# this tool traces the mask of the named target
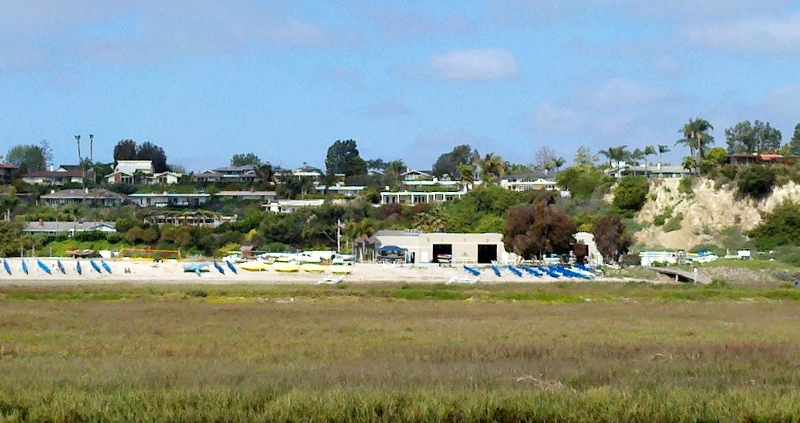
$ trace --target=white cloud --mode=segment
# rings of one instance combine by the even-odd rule
[[[615,78],[600,84],[594,84],[585,86],[572,92],[568,99],[570,103],[596,109],[617,108],[626,108],[649,105],[658,102],[668,101],[672,96],[668,90],[651,86],[637,81]]]
[[[190,3],[166,2],[159,0],[132,0],[124,2],[106,2],[99,0],[6,0],[0,3],[0,57],[3,67],[29,68],[54,66],[65,61],[86,61],[117,63],[137,63],[169,60],[186,55],[227,55],[262,49],[277,48],[324,48],[353,45],[360,42],[360,36],[352,31],[330,28],[322,22],[307,19],[277,2],[264,3],[251,0],[232,0],[221,2],[213,0],[197,0]]]
[[[370,105],[367,109],[367,115],[375,117],[409,116],[411,113],[410,109],[402,102],[398,100],[387,100],[382,102]]]
[[[454,50],[444,54],[430,57],[424,66],[424,70],[429,74],[449,80],[464,81],[497,81],[515,78],[519,72],[518,60],[509,50],[500,48],[487,49]]]
[[[716,23],[699,26],[691,26],[684,29],[684,33],[692,44],[722,50],[752,53],[775,53],[784,54],[800,52],[800,15],[792,15],[784,17],[769,19],[753,19]]]

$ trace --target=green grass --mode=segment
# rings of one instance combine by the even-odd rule
[[[332,287],[301,286],[205,285],[156,286],[116,285],[0,288],[0,422],[33,421],[353,421],[624,421],[800,421],[800,374],[797,370],[799,291],[787,286],[729,286],[701,287],[684,285],[559,283],[546,285],[514,284],[466,286],[385,284]]]

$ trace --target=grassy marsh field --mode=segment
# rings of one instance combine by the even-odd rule
[[[790,286],[697,287],[680,285],[566,283],[543,285],[446,286],[440,285],[358,285],[331,287],[285,286],[127,286],[1,287],[0,301],[0,421],[554,421],[800,421],[800,292]]]

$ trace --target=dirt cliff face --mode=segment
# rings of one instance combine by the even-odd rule
[[[752,229],[761,221],[761,214],[769,212],[777,205],[787,200],[800,201],[800,187],[792,182],[784,186],[775,188],[770,196],[761,201],[736,198],[736,190],[732,187],[715,188],[713,180],[699,178],[695,180],[692,194],[679,193],[679,179],[652,180],[647,202],[637,216],[637,220],[644,228],[635,234],[636,242],[648,248],[689,249],[698,244],[713,242],[716,234],[730,227],[739,227],[744,231]],[[664,226],[657,226],[652,223],[656,217],[665,213],[671,207],[673,216],[682,215],[681,228],[670,232],[664,232]]]

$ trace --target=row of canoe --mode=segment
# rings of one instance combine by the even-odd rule
[[[262,271],[273,270],[279,272],[297,272],[302,271],[310,273],[322,273],[327,272],[337,274],[348,274],[352,272],[352,268],[349,266],[343,266],[339,265],[327,266],[311,263],[302,264],[282,262],[276,262],[271,264],[263,262],[254,261],[241,264],[239,268],[249,271]]]

